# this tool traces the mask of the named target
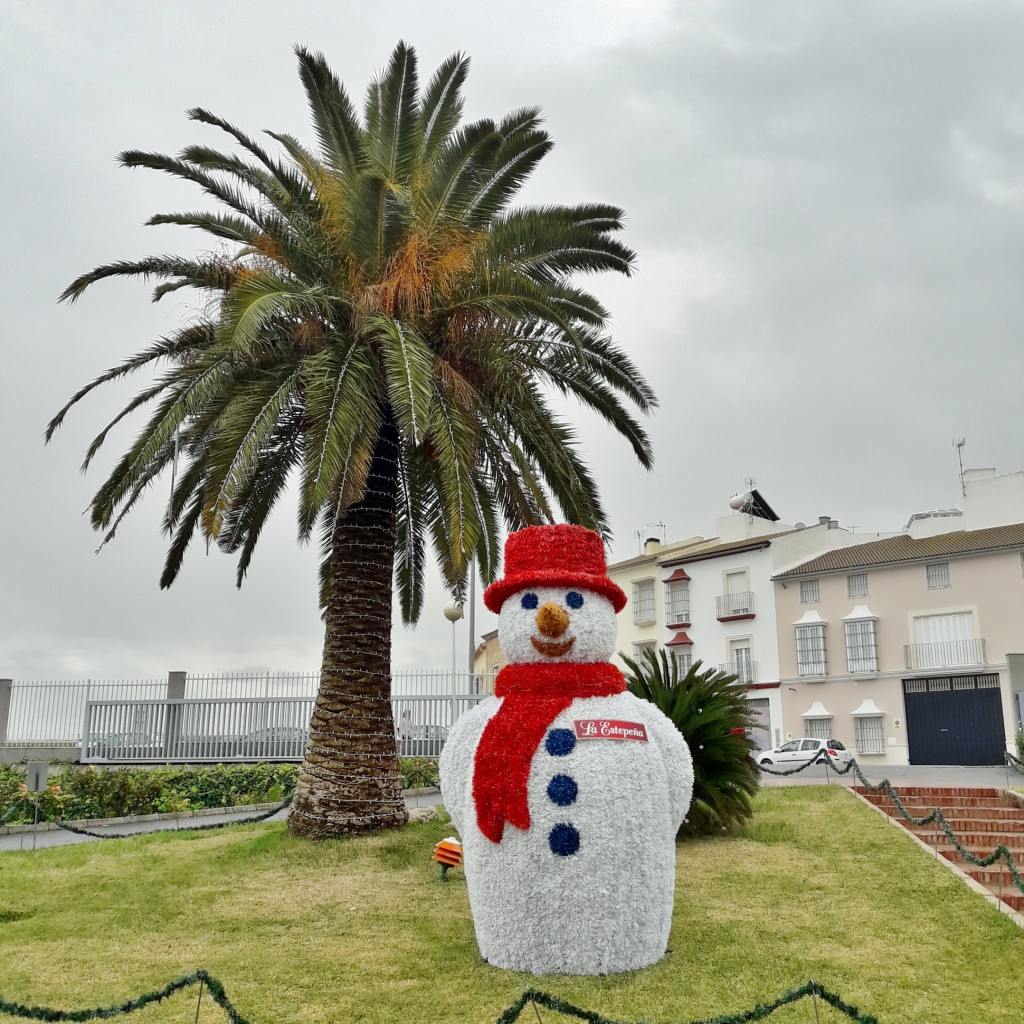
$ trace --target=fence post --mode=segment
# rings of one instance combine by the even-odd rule
[[[181,705],[168,705],[165,723],[164,746],[164,756],[169,759],[175,755],[180,738],[182,709]],[[169,671],[167,685],[167,700],[183,700],[185,696],[187,675],[187,671]]]
[[[0,679],[0,745],[5,744],[7,740],[13,681],[10,679]]]

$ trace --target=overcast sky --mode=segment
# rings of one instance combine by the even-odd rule
[[[142,227],[150,214],[200,206],[197,190],[150,171],[118,169],[114,157],[126,147],[172,152],[192,142],[222,143],[215,130],[186,121],[183,111],[202,104],[253,133],[269,127],[313,141],[291,48],[297,42],[322,51],[356,97],[402,37],[418,49],[423,79],[452,51],[471,55],[467,116],[499,116],[520,105],[540,104],[556,146],[523,194],[528,202],[611,201],[629,213],[624,239],[639,255],[634,278],[588,282],[613,313],[612,332],[656,387],[662,406],[649,423],[657,461],[652,474],[637,468],[626,444],[589,416],[576,419],[615,529],[614,559],[637,553],[637,534],[708,535],[748,476],[787,523],[829,515],[862,531],[899,529],[913,511],[954,504],[959,491],[953,437],[966,436],[965,465],[1024,469],[1024,348],[1024,4],[984,0],[727,2],[404,2],[89,3],[1,3],[3,271],[0,280],[0,678],[160,677],[168,670],[317,669],[322,636],[316,601],[316,552],[297,548],[292,510],[283,506],[265,533],[242,591],[234,589],[234,559],[194,544],[174,588],[157,589],[165,545],[157,527],[170,484],[163,480],[102,553],[82,511],[141,421],[120,432],[84,478],[77,470],[90,438],[144,381],[103,389],[76,410],[48,448],[41,439],[47,420],[80,385],[174,326],[187,303],[150,305],[146,285],[125,281],[100,284],[72,309],[55,300],[77,274],[110,260],[194,249],[198,236],[182,229]],[[418,629],[395,628],[395,667],[449,665],[451,632],[440,611],[448,598],[435,583]],[[480,605],[477,633],[494,625]]]

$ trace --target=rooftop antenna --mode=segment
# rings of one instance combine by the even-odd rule
[[[961,489],[963,497],[966,497],[966,490],[964,480],[964,474],[962,458],[962,450],[966,443],[965,436],[958,438],[954,438],[952,442],[953,447],[957,449],[959,465]]]
[[[662,535],[662,544],[667,545],[667,528],[664,522],[658,521],[660,522],[649,522],[645,525],[648,527],[660,527]]]

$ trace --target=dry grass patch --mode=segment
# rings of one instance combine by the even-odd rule
[[[676,911],[669,955],[652,969],[603,979],[537,978],[498,971],[482,962],[475,947],[463,876],[457,871],[442,885],[430,857],[434,843],[452,830],[442,822],[419,823],[394,834],[350,841],[317,843],[292,840],[280,825],[247,826],[216,833],[158,836],[0,856],[0,997],[71,1008],[113,1004],[202,965],[223,982],[240,1012],[256,1024],[491,1022],[530,985],[607,1016],[666,1024],[746,1009],[813,978],[886,1023],[982,1019],[1017,1023],[1024,972],[1024,934],[899,832],[836,786],[764,790],[755,820],[743,835],[679,845]],[[194,1015],[195,996],[180,995],[137,1016],[137,1024],[170,1024]],[[803,1003],[774,1015],[773,1024],[812,1020],[812,1008]],[[204,998],[203,1024],[223,1024],[223,1015]],[[819,1007],[822,1021],[839,1020],[833,1010]],[[543,1010],[545,1024],[559,1016]]]

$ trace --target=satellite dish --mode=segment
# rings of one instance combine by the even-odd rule
[[[734,510],[741,510],[747,506],[751,501],[752,497],[750,493],[736,494],[730,498],[728,503],[730,508]]]

